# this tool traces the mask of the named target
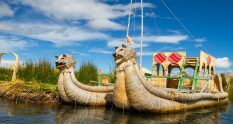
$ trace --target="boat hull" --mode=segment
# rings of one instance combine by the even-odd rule
[[[137,64],[131,61],[127,61],[124,68],[125,84],[125,86],[127,97],[129,101],[131,108],[135,109],[139,111],[151,112],[160,113],[170,113],[182,111],[190,110],[218,105],[225,104],[228,102],[228,95],[226,92],[210,93],[181,93],[177,90],[168,88],[154,87],[152,83],[146,81],[142,76],[140,72],[140,70]],[[124,105],[122,107],[118,105],[117,107],[123,109]]]

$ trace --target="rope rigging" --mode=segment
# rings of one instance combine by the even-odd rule
[[[163,0],[160,0],[163,4],[169,11],[177,21],[184,29],[191,37],[191,38],[195,40],[195,37],[186,27],[174,13],[167,5]]]
[[[196,37],[192,34],[194,33],[191,33],[190,29],[189,31],[188,29],[181,21],[174,13],[167,5],[163,0],[160,0],[164,6],[165,6],[175,19],[182,27],[190,36],[194,41],[196,41]],[[199,46],[205,51],[208,52],[204,47],[203,45]]]
[[[140,4],[141,14],[141,29],[140,44],[140,69],[142,65],[142,49],[143,35],[143,25],[144,27],[143,22],[143,0],[141,0]],[[132,6],[133,2],[132,4],[133,1],[131,0],[130,1],[130,5],[128,17],[128,23],[126,35],[126,45],[127,45],[131,42],[133,42],[131,38],[129,36],[130,23],[131,17],[130,19],[132,11]],[[135,10],[134,17],[134,36],[135,34],[135,19],[136,7],[133,9]],[[135,3],[137,1],[135,0],[134,0]]]
[[[137,11],[137,7],[132,5],[138,0],[134,0],[134,2],[133,4],[133,0],[130,0],[128,16],[128,22],[126,34],[126,45],[127,45],[131,42],[133,42],[131,38],[129,36],[131,24],[130,25],[131,19],[131,17],[133,13],[133,18],[134,24],[132,25],[133,27],[133,35],[135,38],[136,25],[135,16],[136,18]],[[197,39],[194,35],[182,22],[176,15],[168,6],[164,1],[165,0],[160,0],[161,2],[171,14],[178,23],[189,35],[195,42]],[[140,67],[142,63],[142,48],[143,42],[143,23],[143,0],[141,0],[140,4],[141,10],[141,29],[140,46]],[[152,17],[154,21],[155,27],[158,33],[159,35],[160,33],[159,27],[158,25],[158,21],[155,16],[152,15]],[[92,41],[88,41],[84,48],[83,49],[80,53],[80,54],[84,53],[89,46],[90,46],[91,42]],[[149,9],[152,14],[153,14],[153,10],[151,6],[148,7],[151,9]],[[203,45],[199,46],[201,48],[205,51],[207,51],[204,47]],[[148,0],[148,3],[153,2],[150,0]]]
[[[153,16],[153,11],[151,6],[149,7],[150,9],[150,11],[152,15],[153,21],[154,19],[156,29],[158,33],[159,35],[160,33],[158,25],[156,18],[156,16]],[[150,2],[152,1],[148,0],[148,3],[152,3]]]
[[[143,27],[144,29],[143,24],[144,26],[143,17],[143,0],[141,0],[141,5],[140,3],[141,7],[141,31],[140,44],[140,69],[142,69],[142,49],[143,35]]]
[[[134,7],[134,11],[133,15],[134,19],[134,25],[133,30],[134,28],[133,36],[135,37],[136,36],[135,33],[136,27],[135,29],[136,25],[136,22],[135,17],[137,16],[135,16],[137,12],[136,7],[135,5]],[[134,3],[136,3],[136,0],[134,0]]]

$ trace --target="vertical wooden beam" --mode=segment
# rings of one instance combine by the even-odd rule
[[[160,65],[158,64],[156,64],[156,70],[157,68],[156,72],[157,70],[157,76],[161,76],[159,75],[160,71]]]
[[[197,75],[199,63],[197,61],[195,68],[194,77],[193,75],[193,80],[192,91],[193,89],[195,93],[196,92],[197,84]]]
[[[181,68],[179,81],[178,88],[179,92],[181,92],[183,84],[183,76],[184,68],[185,64],[183,63]]]

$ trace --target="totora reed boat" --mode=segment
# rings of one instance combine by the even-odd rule
[[[113,100],[116,107],[123,109],[128,109],[132,108],[141,111],[157,112],[159,113],[174,112],[199,108],[221,104],[227,103],[228,99],[228,94],[223,91],[220,77],[209,73],[209,78],[204,78],[198,77],[198,73],[197,73],[192,77],[185,77],[183,74],[183,68],[190,67],[195,68],[195,72],[197,72],[199,68],[201,69],[206,67],[211,68],[213,67],[213,62],[209,62],[209,59],[214,57],[209,56],[205,59],[201,57],[202,58],[196,58],[195,61],[191,61],[192,59],[184,57],[184,54],[172,53],[167,54],[161,53],[154,54],[153,62],[156,66],[163,65],[164,71],[163,76],[159,76],[153,74],[149,76],[143,76],[139,66],[137,65],[136,60],[136,53],[134,49],[128,46],[122,45],[121,47],[117,48],[115,53],[113,55],[115,59],[116,68],[117,74],[117,79],[114,90]],[[174,76],[169,76],[169,72],[172,67],[180,67],[181,69],[180,75],[178,77]],[[157,55],[164,55],[165,59],[163,61],[159,61]],[[180,59],[176,59],[171,57],[176,55],[180,57]],[[176,83],[178,80],[178,84],[174,85],[167,85],[171,83]],[[208,54],[202,53],[200,54],[206,56]],[[167,70],[166,66],[168,66],[170,70]],[[189,89],[184,89],[185,85]],[[204,63],[208,63],[205,65],[204,67]],[[187,79],[187,82],[183,81]],[[202,83],[204,79],[205,83]],[[178,61],[173,61],[173,59]],[[181,67],[179,66],[181,63]]]
[[[76,62],[72,56],[67,54],[61,55],[57,57],[56,66],[60,71],[60,74],[58,84],[58,89],[62,99],[67,102],[76,102],[85,105],[105,105],[112,102],[117,108],[124,109],[135,109],[141,111],[164,113],[170,112],[174,112],[193,109],[227,103],[228,99],[228,94],[222,90],[221,76],[214,74],[214,57],[202,52],[200,58],[191,59],[185,56],[185,52],[161,53],[154,53],[153,60],[153,67],[161,65],[163,68],[163,75],[160,74],[160,68],[157,68],[157,75],[153,70],[151,75],[146,74],[144,75],[136,62],[136,53],[134,49],[129,46],[122,45],[120,48],[116,47],[116,51],[113,55],[115,60],[116,68],[116,79],[115,86],[89,86],[81,83],[75,78],[74,69]],[[184,76],[184,69],[188,67],[195,68],[195,74],[191,77]],[[180,68],[181,71],[179,76],[171,76],[170,73],[172,68]],[[208,72],[208,76],[201,75],[199,69],[204,69],[204,73],[206,68],[210,68]],[[180,59],[173,60],[173,55],[179,56]],[[165,60],[160,61],[161,57],[157,55],[164,55]]]
[[[67,54],[62,54],[64,55],[57,56],[56,65],[57,69],[61,70],[60,71],[60,74],[58,82],[58,90],[61,98],[66,102],[75,102],[79,104],[88,105],[93,105],[98,106],[105,105],[109,103],[112,103],[112,98],[113,86],[89,86],[79,82],[75,77],[74,69],[76,62],[76,61],[72,56]]]

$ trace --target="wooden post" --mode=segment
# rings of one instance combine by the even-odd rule
[[[203,78],[205,78],[206,72],[206,70],[204,66]]]
[[[182,89],[183,81],[183,76],[184,66],[186,65],[182,64],[181,71],[180,70],[180,75],[178,87],[179,93]]]
[[[197,84],[197,77],[198,67],[199,65],[197,61],[195,68],[195,72],[193,77],[193,81],[192,90],[194,90],[194,92],[196,92]]]
[[[156,64],[157,72],[157,76],[160,76],[160,65],[158,64]]]

